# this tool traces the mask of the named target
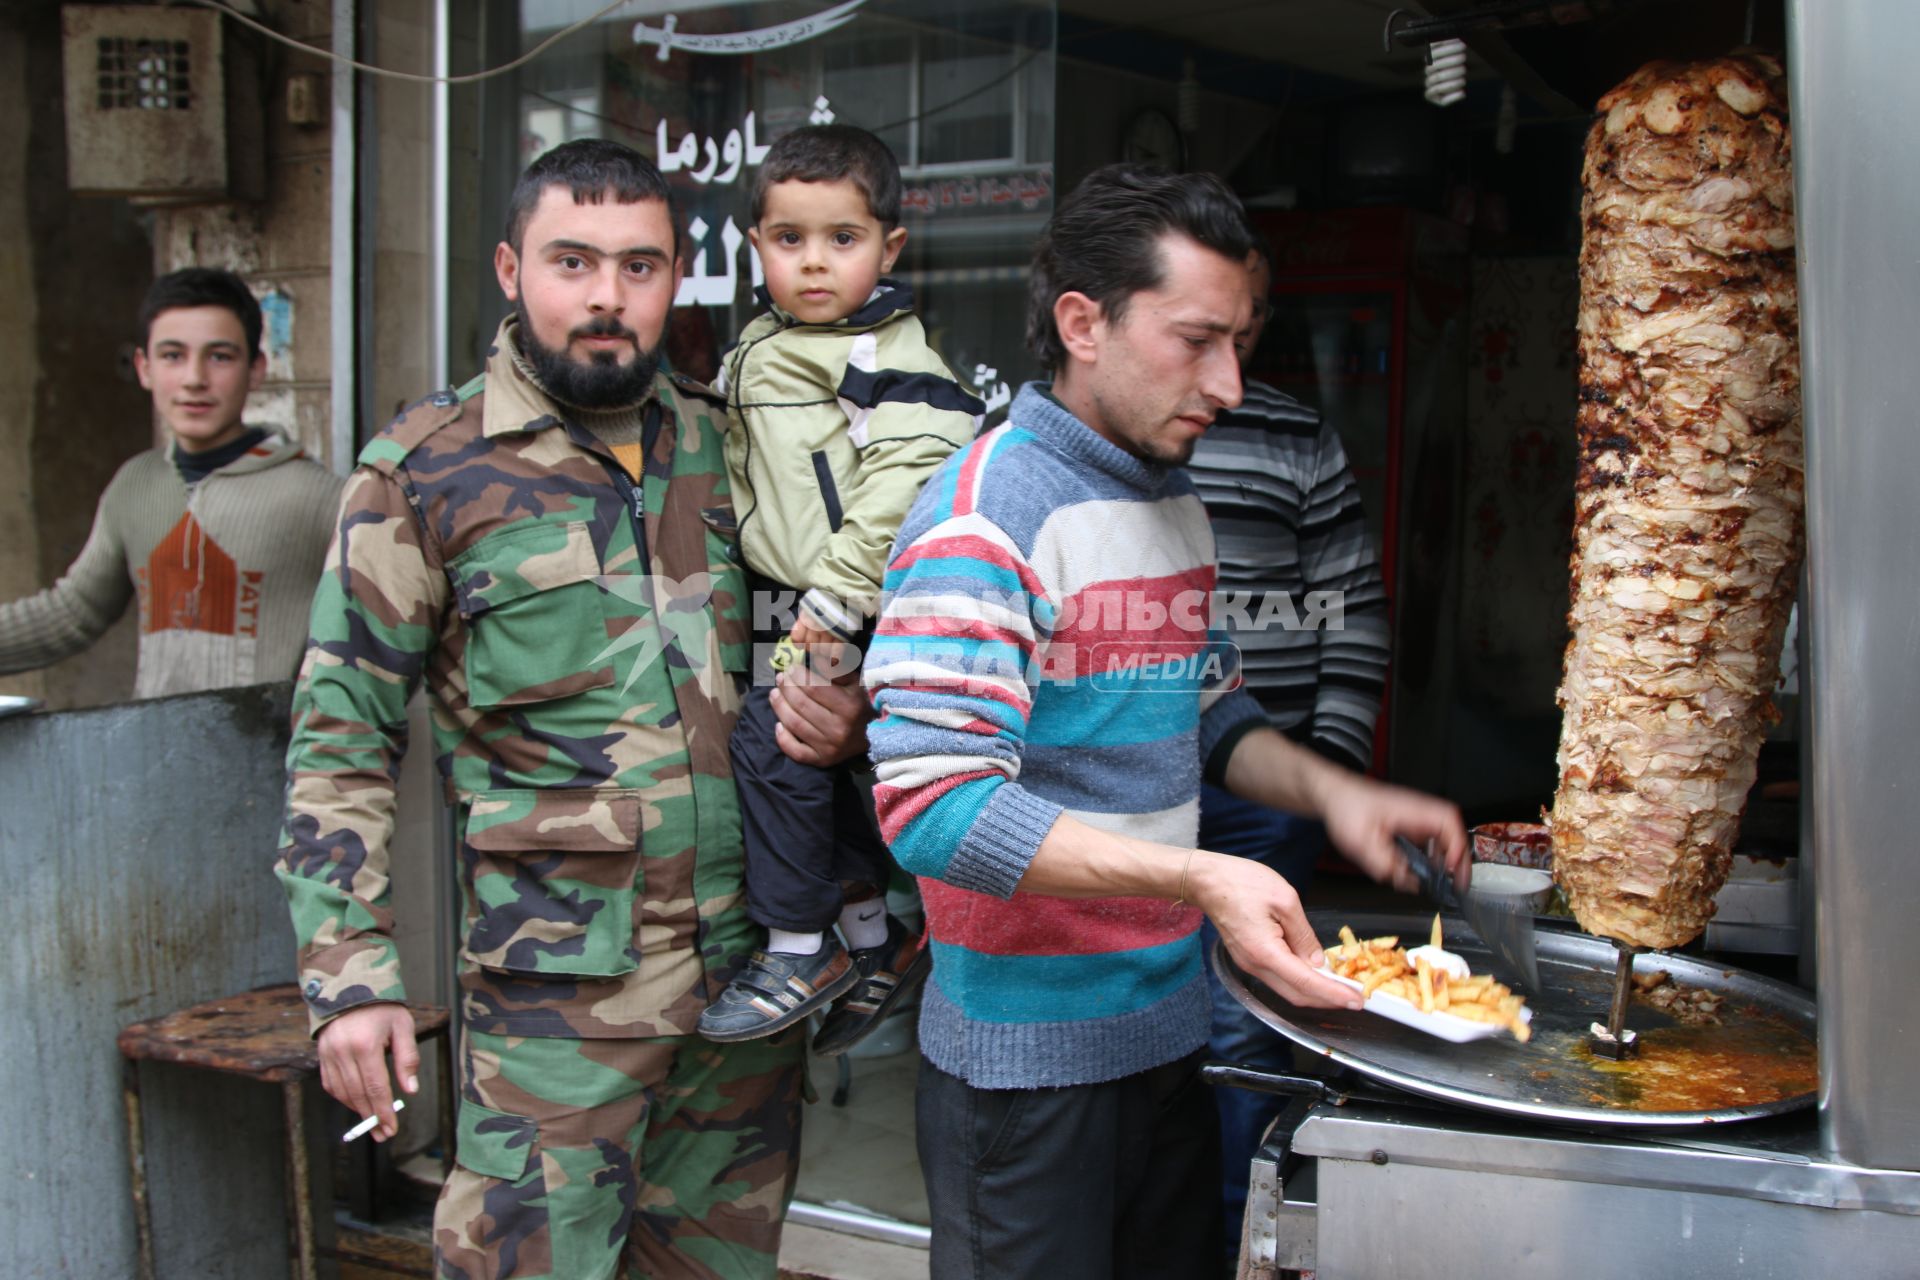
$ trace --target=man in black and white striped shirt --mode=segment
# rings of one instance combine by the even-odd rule
[[[1380,569],[1341,439],[1315,410],[1259,381],[1247,380],[1240,407],[1220,414],[1198,444],[1187,468],[1213,521],[1217,545],[1220,619],[1241,651],[1243,679],[1275,728],[1346,767],[1365,772],[1370,762],[1389,658],[1389,630]],[[1321,824],[1260,806],[1203,784],[1200,847],[1258,859],[1278,871],[1303,895],[1327,836]],[[1280,1102],[1264,1095],[1225,1087],[1215,1092],[1221,1116],[1229,1252],[1237,1248],[1252,1154]],[[1219,1058],[1288,1071],[1292,1060],[1284,1043],[1227,994],[1209,970],[1214,1009],[1210,1049]],[[1272,265],[1264,243],[1254,265],[1255,326],[1244,350],[1251,355],[1267,318]],[[1210,922],[1204,944],[1213,948]]]

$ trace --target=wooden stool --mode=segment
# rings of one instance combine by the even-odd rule
[[[149,1060],[219,1071],[281,1086],[286,1127],[287,1195],[291,1252],[299,1280],[313,1280],[317,1275],[317,1252],[311,1201],[310,1158],[302,1096],[302,1083],[319,1073],[318,1050],[309,1032],[307,1008],[294,984],[284,984],[199,1004],[156,1019],[127,1026],[117,1038],[123,1060],[123,1094],[129,1134],[129,1153],[141,1278],[151,1280],[156,1276],[146,1172],[138,1061]],[[452,1077],[448,1010],[435,1006],[407,1004],[414,1019],[416,1040],[440,1039],[442,1133],[451,1135]]]

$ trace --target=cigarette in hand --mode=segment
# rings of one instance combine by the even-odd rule
[[[367,1117],[347,1131],[341,1138],[341,1142],[351,1142],[369,1133],[379,1124],[381,1116],[376,1115]],[[405,1109],[406,1103],[402,1100],[396,1099],[391,1106],[395,1114]]]

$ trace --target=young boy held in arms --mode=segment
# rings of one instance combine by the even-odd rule
[[[741,551],[753,581],[755,676],[730,745],[745,837],[748,914],[768,930],[768,941],[701,1018],[700,1031],[712,1040],[736,1041],[774,1034],[852,991],[827,1017],[813,1045],[822,1055],[844,1053],[925,976],[928,961],[919,939],[886,913],[882,893],[893,867],[868,800],[845,766],[823,770],[791,760],[778,747],[770,698],[776,672],[802,662],[832,679],[854,680],[894,536],[926,477],[974,435],[984,408],[929,347],[907,286],[886,278],[904,246],[898,165],[883,141],[862,129],[830,125],[801,128],[775,141],[756,177],[749,234],[764,267],[763,314],[751,322],[725,358],[715,386],[726,395],[730,427],[727,456]],[[798,598],[791,627],[770,616],[770,604]]]

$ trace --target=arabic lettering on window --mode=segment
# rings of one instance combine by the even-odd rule
[[[705,309],[698,342],[723,349],[759,308],[752,293],[765,277],[748,237],[753,182],[771,144],[791,128],[832,120],[872,129],[890,146],[902,167],[902,220],[910,236],[894,274],[911,286],[928,337],[959,378],[1002,413],[1014,386],[1034,372],[1023,346],[1027,259],[1054,199],[1052,160],[1053,5],[1021,0],[991,7],[956,0],[794,0],[673,6],[656,0],[571,38],[471,97],[486,104],[473,123],[516,121],[517,136],[487,140],[480,155],[512,154],[522,166],[549,148],[576,137],[613,137],[654,160],[674,189],[687,247],[677,306]],[[591,10],[573,11],[587,0],[480,0],[488,18],[517,25],[523,50]],[[511,176],[486,172],[473,180],[487,225],[497,225]],[[486,243],[473,245],[475,307],[493,296]],[[482,345],[492,326],[477,318],[462,330]]]

